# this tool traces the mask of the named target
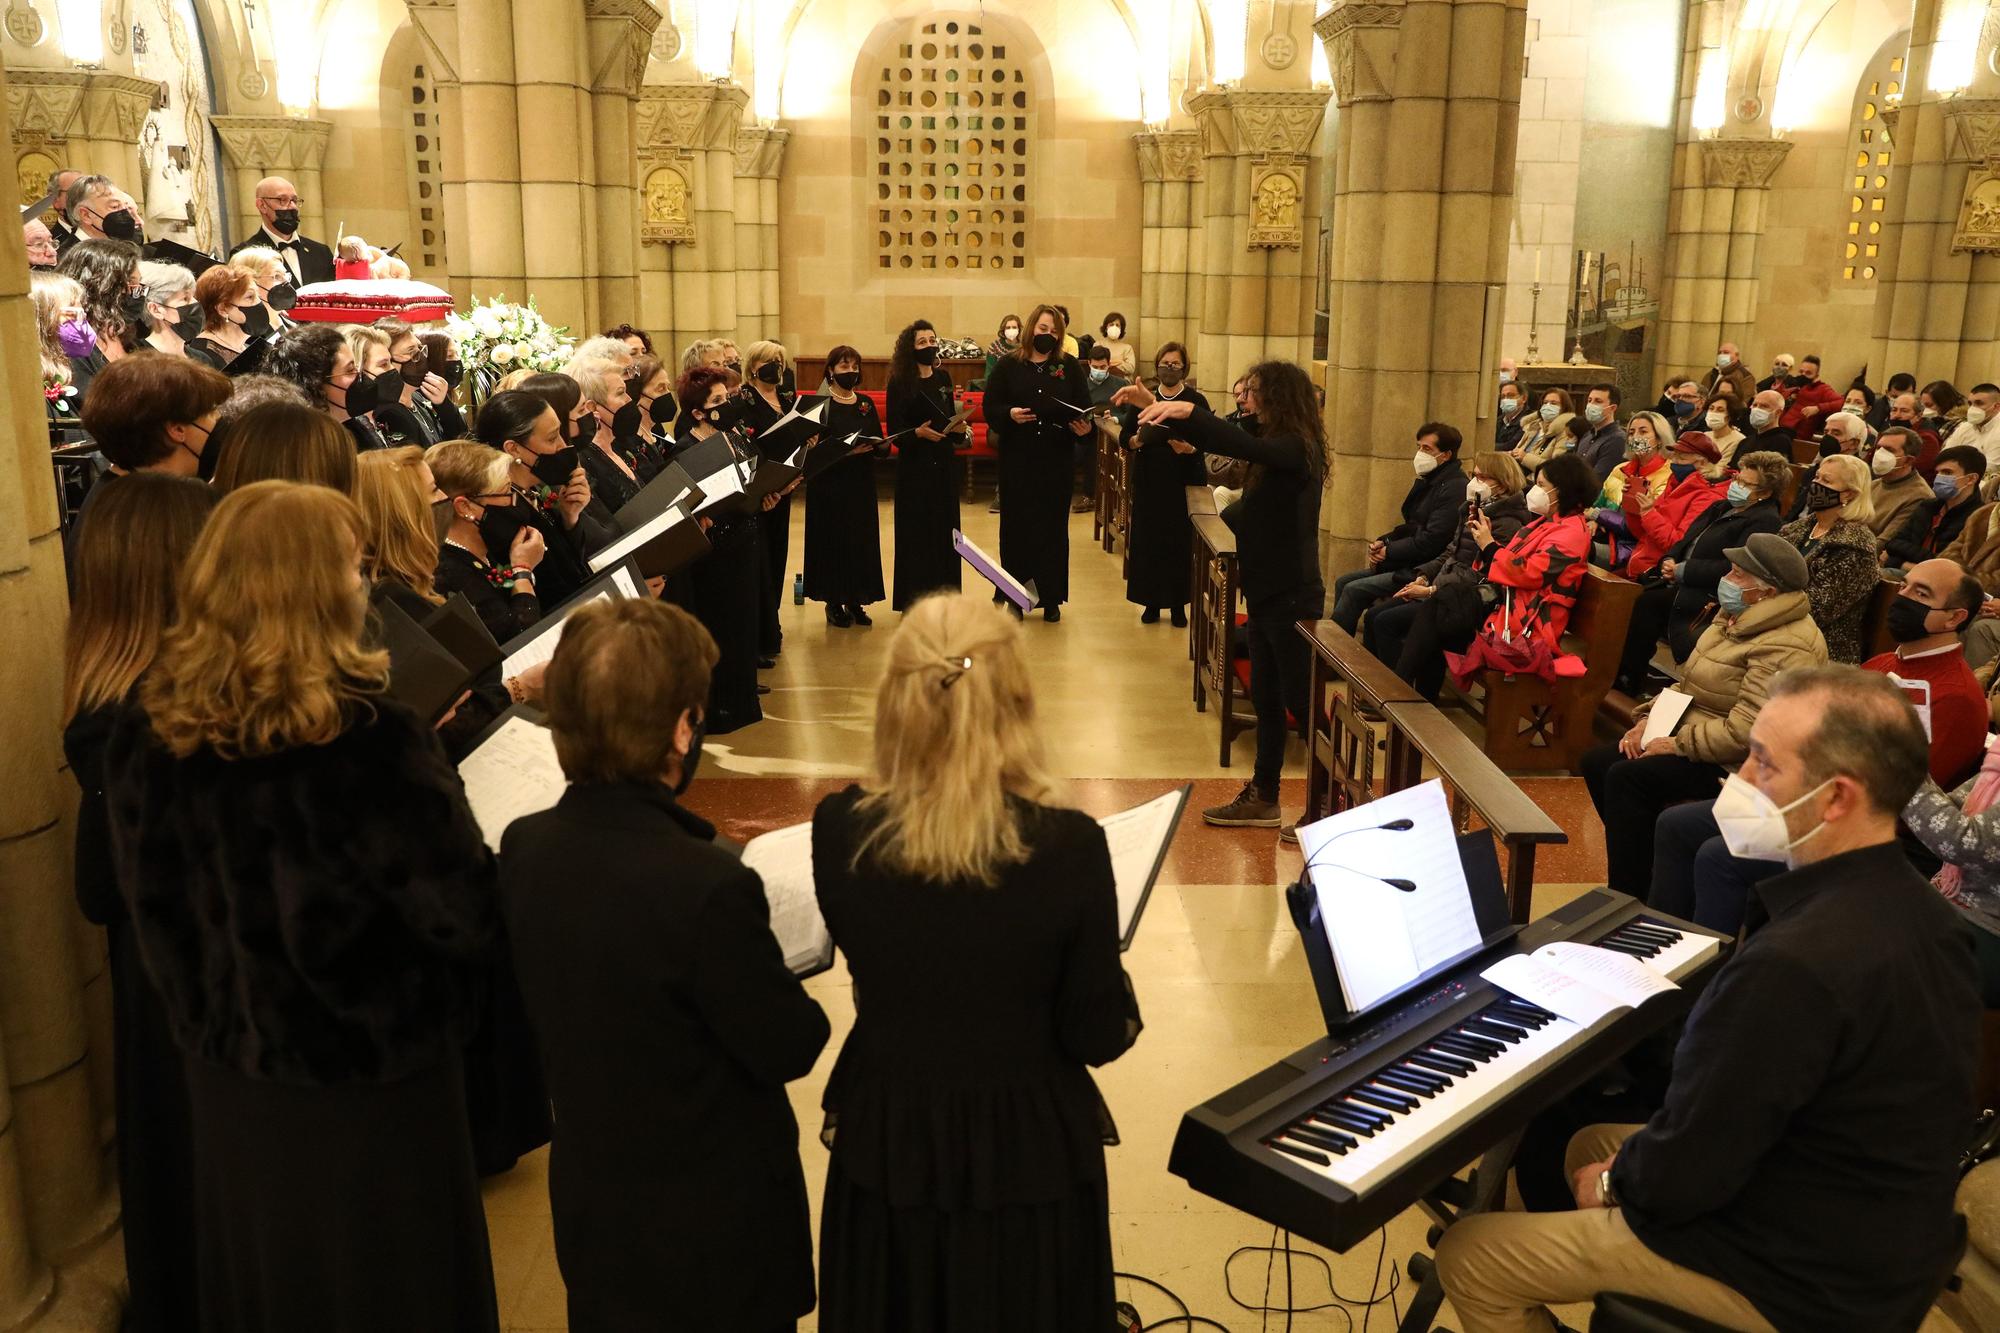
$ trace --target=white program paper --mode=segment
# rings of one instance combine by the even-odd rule
[[[589,564],[593,573],[601,573],[607,568],[622,562],[661,534],[680,523],[688,520],[690,516],[681,506],[681,501],[691,492],[683,491],[682,496],[662,512],[589,557]],[[708,494],[704,482],[704,495]]]
[[[1126,811],[1103,817],[1098,821],[1107,838],[1115,878],[1120,940],[1129,944],[1149,888],[1178,825],[1188,788],[1180,788]]]
[[[812,825],[809,821],[763,834],[747,842],[741,857],[745,865],[758,873],[763,883],[769,909],[770,924],[789,969],[795,972],[813,971],[830,960],[830,936],[817,904],[812,858]]]
[[[1558,943],[1545,946],[1531,955],[1513,954],[1483,971],[1481,976],[1507,992],[1587,1028],[1613,1014],[1640,1006],[1647,998],[1678,989],[1664,974],[1627,954],[1576,943]]]
[[[504,719],[491,735],[457,766],[469,804],[489,847],[498,852],[504,831],[515,819],[551,808],[561,798],[567,782],[557,758],[551,731],[518,715]]]
[[[1642,734],[1642,743],[1649,744],[1655,740],[1671,736],[1693,701],[1692,696],[1675,688],[1670,687],[1660,691],[1647,715],[1645,727]]]
[[[1481,940],[1442,782],[1434,779],[1298,828],[1301,846],[1348,1008],[1358,1012],[1405,988],[1429,970],[1478,947]],[[1380,881],[1379,875],[1411,880],[1416,888],[1408,892]],[[1412,826],[1400,832],[1380,827],[1407,818]]]

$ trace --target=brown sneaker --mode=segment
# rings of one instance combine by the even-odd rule
[[[1282,824],[1278,802],[1265,800],[1258,794],[1254,782],[1246,783],[1236,798],[1226,805],[1205,809],[1201,815],[1205,823],[1216,826],[1226,827],[1277,828]]]
[[[1297,824],[1286,824],[1280,830],[1279,837],[1282,844],[1289,846],[1298,846]]]

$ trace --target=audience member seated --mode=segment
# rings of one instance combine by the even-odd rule
[[[1786,406],[1780,421],[1797,439],[1808,440],[1820,434],[1826,418],[1839,410],[1844,400],[1843,395],[1820,378],[1820,362],[1817,355],[1808,355],[1799,361],[1793,373],[1787,377],[1782,385],[1774,385],[1784,398]]]
[[[1849,387],[1844,395],[1842,410],[1860,417],[1870,425],[1871,432],[1878,432],[1880,428],[1874,425],[1871,419],[1877,400],[1877,396],[1873,389],[1863,383],[1857,382]]]
[[[1878,425],[1872,418],[1870,422],[1878,431],[1901,425],[1915,431],[1921,443],[1917,463],[1918,472],[1928,480],[1933,478],[1935,463],[1942,447],[1938,433],[1924,422],[1921,407],[1914,390],[1893,392],[1877,402],[1878,415],[1883,418]],[[1897,379],[1910,378],[1904,374]]]
[[[1932,487],[1916,472],[1915,459],[1920,443],[1914,432],[1903,428],[1893,428],[1880,436],[1870,457],[1870,467],[1875,479],[1870,493],[1873,513],[1867,523],[1882,544],[1900,532],[1903,523],[1917,507],[1934,498]],[[1885,543],[1877,557],[1886,564],[1888,555]]]
[[[1985,456],[1976,449],[1966,447],[1938,453],[1930,486],[1932,496],[1909,508],[1899,529],[1886,541],[1880,560],[1891,568],[1904,567],[1950,550],[1961,534],[1969,518],[1980,509],[1979,491],[1985,468]]]
[[[1718,613],[1688,659],[1678,688],[1693,699],[1673,734],[1644,740],[1651,703],[1641,705],[1635,722],[1618,743],[1596,747],[1584,755],[1581,768],[1595,807],[1605,827],[1608,885],[1614,890],[1645,899],[1653,862],[1653,829],[1662,809],[1677,802],[1712,798],[1721,779],[1748,754],[1749,734],[1774,680],[1783,670],[1826,662],[1828,648],[1810,612],[1807,562],[1795,546],[1773,533],[1756,533],[1742,546],[1724,552],[1732,567],[1717,585]]]
[[[1565,430],[1566,424],[1575,413],[1573,402],[1565,389],[1553,388],[1543,392],[1534,416],[1526,422],[1522,437],[1514,451],[1514,456],[1526,474],[1533,475],[1556,453],[1566,451],[1572,447],[1571,438]]]
[[[1966,418],[1967,400],[1950,381],[1937,380],[1923,386],[1918,395],[1924,425],[1939,434],[1941,440],[1948,440]],[[1989,467],[1989,472],[2000,471]]]
[[[1364,611],[1413,577],[1413,570],[1442,554],[1455,538],[1464,516],[1467,480],[1459,461],[1461,435],[1452,425],[1429,421],[1418,428],[1413,463],[1416,478],[1401,505],[1402,522],[1369,543],[1366,567],[1341,576],[1336,582],[1332,619],[1352,635]]]
[[[1896,400],[1902,396],[1916,394],[1917,383],[1913,375],[1908,372],[1898,372],[1891,375],[1883,392],[1876,396],[1866,416],[1868,423],[1878,431],[1885,429],[1892,423],[1892,415]]]
[[[1634,541],[1622,571],[1627,578],[1636,580],[1653,572],[1667,551],[1680,541],[1695,521],[1716,506],[1725,506],[1730,474],[1721,464],[1715,444],[1705,433],[1689,430],[1664,446],[1664,459],[1670,480],[1662,493],[1628,486],[1621,507],[1628,533]]]
[[[1527,399],[1526,390],[1510,380],[1500,384],[1498,392],[1498,414],[1495,425],[1495,448],[1504,451],[1516,450],[1522,444],[1529,417],[1523,410]]]
[[[1971,771],[1979,759],[1987,730],[1986,703],[1980,686],[1966,665],[1956,638],[1982,594],[1961,568],[1947,560],[1927,560],[1911,569],[1888,622],[1898,646],[1865,662],[1862,669],[1924,683],[1929,691],[1929,764],[1933,781],[1946,787]],[[1743,925],[1751,891],[1757,882],[1784,868],[1778,861],[1735,857],[1722,837],[1710,801],[1675,806],[1660,815],[1655,827],[1655,856],[1649,905],[1731,935]]]
[[[542,530],[517,515],[518,494],[509,483],[510,460],[495,449],[470,441],[455,441],[433,446],[424,456],[451,519],[443,534],[435,580],[438,593],[463,593],[497,643],[506,643],[541,619],[543,605],[537,593],[536,572],[546,551]]]
[[[1996,808],[1996,797],[2000,797],[2000,744],[1986,749],[1977,773],[1948,792],[1932,773],[1902,812],[1905,827],[1943,863],[1931,882],[1970,925],[1982,1004],[1989,1010],[2000,1009],[2000,808]]]
[[[1705,397],[1699,385],[1694,379],[1679,378],[1669,380],[1658,411],[1668,422],[1671,431],[1678,433],[1693,428],[1698,429],[1701,424],[1697,417]]]
[[[1731,413],[1746,409],[1756,391],[1754,376],[1742,362],[1739,348],[1735,343],[1726,341],[1719,344],[1714,367],[1707,372],[1700,385],[1704,401],[1714,405],[1718,400],[1728,400]]]
[[[1615,383],[1602,383],[1591,387],[1581,413],[1588,428],[1577,445],[1577,450],[1602,483],[1627,456],[1626,432],[1618,422],[1621,392]]]
[[[1434,701],[1442,685],[1445,650],[1462,651],[1487,617],[1499,593],[1487,582],[1473,523],[1467,521],[1449,550],[1415,570],[1415,577],[1365,614],[1362,641],[1373,655]],[[1536,516],[1524,492],[1524,475],[1509,453],[1487,453],[1476,456],[1467,490],[1468,502],[1478,502],[1491,540],[1504,546]]]
[[[1990,472],[2000,465],[2000,386],[1984,381],[1973,387],[1966,400],[1963,421],[1946,440],[1947,446],[1967,446],[1979,448],[1987,458]]]
[[[1822,459],[1805,491],[1805,515],[1780,528],[1780,536],[1804,553],[1810,576],[1809,587],[1813,619],[1820,625],[1832,661],[1853,664],[1863,659],[1862,627],[1878,577],[1877,542],[1867,523],[1872,514],[1868,466],[1856,456],[1841,454]]]
[[[1793,455],[1794,434],[1781,424],[1785,401],[1781,392],[1761,389],[1754,398],[1746,418],[1747,428],[1746,439],[1738,447],[1739,452],[1772,451],[1784,455],[1789,461]]]
[[[327,486],[347,496],[354,493],[357,456],[350,436],[321,412],[296,402],[277,401],[264,404],[232,418],[227,437],[219,442],[221,453],[213,483],[223,495],[259,481],[280,480]]]
[[[1625,458],[1604,477],[1595,518],[1598,530],[1593,561],[1611,569],[1622,563],[1636,541],[1623,507],[1629,493],[1636,508],[1640,494],[1656,502],[1672,478],[1662,453],[1671,429],[1661,414],[1648,410],[1634,413],[1627,425],[1625,437]]]
[[[156,980],[188,1077],[193,1135],[192,1177],[201,1324],[208,1328],[491,1328],[498,1322],[490,1257],[470,1146],[459,1053],[469,969],[494,955],[498,922],[493,862],[456,774],[425,723],[384,697],[389,658],[363,643],[362,521],[352,500],[327,488],[266,481],[224,496],[197,541],[180,584],[179,613],[139,691],[143,708],[115,724],[105,750],[105,788],[115,866],[147,972]]]
[[[1438,1243],[1437,1268],[1463,1333],[1514,1333],[1551,1328],[1545,1306],[1621,1291],[1733,1330],[1915,1329],[1952,1273],[1966,1234],[1953,1206],[1959,1155],[1971,1123],[1981,1015],[1973,961],[1955,914],[1909,865],[1896,841],[1897,817],[1923,778],[1925,739],[1906,701],[1886,680],[1853,669],[1817,668],[1781,678],[1756,723],[1744,772],[1731,779],[1734,841],[1784,857],[1794,869],[1760,884],[1757,897],[1769,920],[1724,965],[1696,1002],[1677,1043],[1663,1105],[1646,1125],[1594,1125],[1573,1137],[1568,1158],[1578,1208],[1554,1213],[1491,1212],[1459,1219]]]
[[[1736,459],[1744,444],[1746,437],[1736,424],[1738,420],[1747,417],[1747,407],[1733,409],[1724,401],[1712,400],[1704,405],[1703,419],[1707,433],[1717,448],[1719,461],[1725,466],[1733,469],[1737,466]]]

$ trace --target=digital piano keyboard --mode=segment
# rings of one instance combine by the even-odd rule
[[[1685,988],[1586,1028],[1502,992],[1478,975],[1502,954],[1487,953],[1435,979],[1358,1030],[1316,1042],[1184,1114],[1168,1168],[1200,1192],[1336,1251],[1345,1251],[1428,1194],[1641,1040],[1686,1013],[1696,984],[1705,982],[1730,946],[1727,938],[1649,909],[1626,895],[1598,888],[1523,928],[1513,945],[1524,953],[1561,940],[1592,944],[1640,957]]]

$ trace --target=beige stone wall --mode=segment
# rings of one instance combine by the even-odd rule
[[[1594,0],[1529,0],[1526,56],[1521,84],[1512,231],[1508,255],[1506,316],[1500,348],[1503,355],[1527,359],[1531,313],[1537,336],[1536,356],[1543,361],[1562,360],[1568,273],[1572,258],[1588,60],[1588,36]],[[1539,271],[1541,287],[1539,304],[1532,293]],[[1493,410],[1482,401],[1481,416]]]
[[[1128,315],[1128,340],[1148,349],[1157,338],[1140,314],[1141,194],[1131,136],[1138,128],[1136,53],[1130,33],[1109,4],[1030,0],[1007,6],[1007,19],[989,16],[988,27],[1007,30],[1010,60],[1028,65],[1039,126],[1030,176],[1031,220],[1028,269],[968,277],[885,278],[875,267],[870,174],[876,53],[902,31],[904,19],[883,23],[883,6],[868,0],[822,0],[808,10],[795,30],[781,123],[793,131],[778,192],[782,231],[778,281],[785,343],[813,356],[840,341],[886,356],[897,331],[912,318],[928,317],[944,335],[990,341],[1003,314],[1025,313],[1042,299],[1067,305],[1077,325],[1092,328],[1113,308]]]
[[[320,73],[320,117],[333,125],[320,180],[325,231],[319,238],[333,245],[338,226],[385,248],[403,242],[400,252],[417,278],[443,284],[446,277],[443,246],[431,247],[440,262],[427,270],[409,184],[414,155],[407,129],[410,71],[424,57],[401,0],[340,0],[329,9],[329,29],[343,36],[329,44]],[[432,226],[442,226],[441,198],[431,202],[437,214]]]

